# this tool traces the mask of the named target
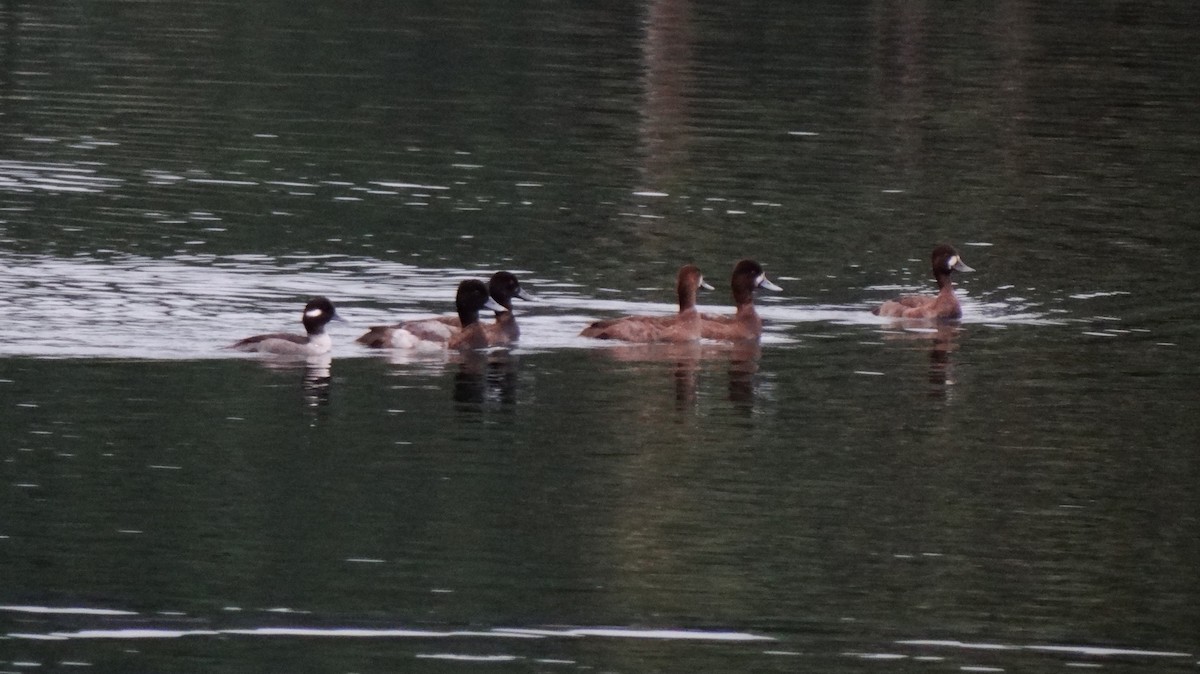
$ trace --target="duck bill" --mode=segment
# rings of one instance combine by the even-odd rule
[[[701,289],[710,291],[715,290],[714,286],[708,283],[702,278],[699,284],[699,288]]]
[[[781,292],[783,289],[767,279],[766,274],[760,276],[756,284],[757,288],[758,287],[777,292]]]
[[[514,296],[520,299],[527,301],[537,301],[537,297],[522,288],[518,289]]]
[[[962,272],[974,272],[975,269],[965,264],[960,258],[952,267],[955,271]]]
[[[500,313],[508,311],[507,308],[497,302],[492,298],[489,297],[483,307],[498,313]]]

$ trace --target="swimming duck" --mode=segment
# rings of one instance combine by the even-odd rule
[[[590,325],[581,332],[581,336],[602,339],[612,339],[633,342],[679,342],[694,341],[700,339],[700,316],[695,307],[696,296],[699,289],[713,289],[704,279],[698,267],[689,264],[680,268],[677,275],[677,291],[679,310],[677,314],[666,316],[634,316],[598,321]]]
[[[966,265],[957,251],[951,245],[941,244],[932,250],[931,261],[932,271],[939,288],[938,294],[934,296],[914,295],[906,295],[886,302],[872,310],[874,314],[885,317],[950,320],[961,318],[962,312],[959,302],[955,295],[950,277],[953,272],[971,272],[975,270]]]
[[[523,289],[518,279],[512,272],[500,271],[493,274],[488,283],[488,290],[492,299],[504,309],[495,313],[495,321],[484,325],[490,345],[495,346],[507,345],[516,342],[521,334],[512,310],[512,299],[517,298],[528,301],[534,301],[534,296]],[[429,319],[447,325],[454,329],[461,329],[461,322],[458,316],[443,316],[436,319]]]
[[[491,345],[485,328],[478,320],[478,312],[485,308],[500,312],[506,309],[489,296],[488,288],[481,280],[463,280],[458,287],[455,300],[460,328],[435,320],[426,319],[402,323],[390,326],[374,326],[355,341],[373,348],[433,349],[474,349],[485,348]]]
[[[326,325],[333,320],[341,320],[331,302],[326,297],[315,297],[308,301],[303,312],[302,321],[307,334],[275,333],[256,335],[241,340],[224,348],[247,352],[256,352],[280,355],[307,356],[323,355],[331,350],[331,339],[325,331]]]
[[[761,265],[751,259],[744,259],[735,264],[731,277],[731,288],[736,310],[733,316],[709,314],[703,314],[701,323],[702,336],[706,339],[733,341],[753,340],[761,337],[763,322],[756,312],[753,302],[753,291],[760,288],[778,292],[781,288],[768,280]]]

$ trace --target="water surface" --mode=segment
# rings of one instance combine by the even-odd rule
[[[623,8],[411,3],[300,8],[284,3],[6,3],[0,11],[0,566],[0,669],[147,671],[854,671],[1196,671],[1199,661],[1195,313],[1199,69],[1193,4],[997,3],[989,7],[899,4],[718,6],[663,0]],[[743,256],[756,257],[784,292],[757,297],[768,326],[761,345],[620,346],[577,337],[588,321],[624,313],[671,313],[675,269],[694,261],[718,289],[700,296],[705,311],[730,311],[726,275]],[[517,304],[519,348],[462,356],[369,353],[352,342],[370,324],[449,312],[457,282],[510,268],[539,300]],[[965,315],[955,326],[901,325],[871,316],[869,307],[896,294],[931,290],[927,252],[942,239],[953,242],[977,273],[956,277]],[[332,326],[333,354],[313,362],[264,361],[220,349],[249,333],[298,329],[304,300],[327,294],[349,322]]]

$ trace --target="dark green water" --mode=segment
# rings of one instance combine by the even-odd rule
[[[1196,671],[1200,660],[1196,312],[1200,154],[1200,10],[1189,3],[915,3],[706,5],[672,0],[610,8],[539,3],[358,3],[307,8],[287,3],[0,3],[0,626],[0,671],[664,671]],[[717,287],[740,256],[756,257],[785,292],[758,299],[769,329],[760,348],[612,348],[575,336],[587,321],[620,313],[670,311],[673,270],[694,261]],[[517,304],[523,345],[512,352],[453,358],[369,354],[351,341],[375,321],[447,311],[456,282],[512,268],[540,301]],[[954,241],[977,272],[959,277],[963,325],[927,332],[882,323],[866,309],[899,291],[928,290],[927,251],[939,240]],[[309,369],[231,357],[218,347],[254,332],[295,328],[304,297],[329,294],[351,325],[334,325],[332,362]],[[700,302],[728,312],[724,290]]]

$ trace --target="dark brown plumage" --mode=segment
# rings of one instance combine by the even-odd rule
[[[677,291],[679,310],[677,314],[666,316],[630,316],[599,321],[590,325],[581,332],[581,336],[602,339],[609,339],[640,343],[655,342],[679,342],[694,341],[700,339],[700,316],[695,307],[696,295],[700,288],[712,289],[704,281],[703,276],[697,266],[688,264],[681,267],[677,275]]]
[[[917,295],[906,295],[886,302],[872,310],[874,314],[885,317],[936,320],[952,320],[961,318],[962,313],[961,306],[955,294],[950,277],[953,272],[970,272],[975,270],[965,264],[956,250],[951,245],[943,244],[936,247],[931,254],[931,268],[939,289],[938,294],[933,296]]]
[[[736,311],[732,316],[709,314],[703,314],[701,327],[702,335],[705,339],[728,341],[740,341],[757,339],[761,336],[763,323],[753,304],[753,291],[759,288],[775,291],[783,290],[768,280],[762,267],[754,260],[744,259],[736,263],[731,276],[731,289]]]

